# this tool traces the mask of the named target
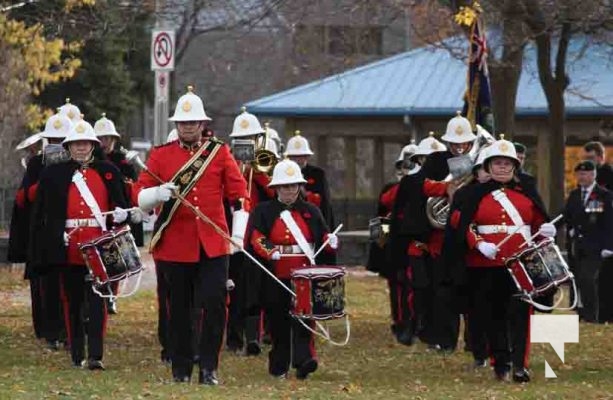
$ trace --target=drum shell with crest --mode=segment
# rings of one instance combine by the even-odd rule
[[[291,279],[292,289],[296,295],[293,299],[292,306],[290,312],[293,317],[309,320],[324,320],[340,318],[345,315],[345,285],[344,278],[346,269],[335,266],[321,265],[314,268],[306,268],[295,270],[292,274]]]
[[[83,244],[79,248],[86,264],[93,278],[94,286],[101,287],[108,283],[120,281],[141,272],[143,268],[140,257],[140,253],[132,235],[129,225],[124,225],[106,232],[102,235],[95,239]]]
[[[556,291],[560,285],[571,282],[574,278],[558,248],[553,239],[549,238],[520,251],[505,261],[505,265],[512,277],[517,289],[521,294],[530,298],[551,294]]]

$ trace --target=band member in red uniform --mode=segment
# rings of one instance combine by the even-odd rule
[[[389,253],[388,246],[388,231],[371,243],[369,250],[369,258],[366,266],[370,271],[377,272],[388,281],[390,300],[390,309],[392,320],[391,330],[399,343],[409,345],[414,341],[412,333],[407,334],[407,325],[412,317],[411,307],[412,297],[406,273],[406,264],[398,260],[392,260],[388,257]],[[419,166],[415,166],[409,159],[417,150],[417,146],[412,143],[403,147],[395,164],[395,174],[396,182],[386,184],[380,193],[377,213],[378,217],[385,218],[381,224],[381,229],[389,229],[389,219],[392,213],[393,201],[390,194],[396,191],[400,181],[406,174],[418,172]]]
[[[8,259],[12,262],[26,262],[25,278],[30,281],[33,323],[36,336],[46,339],[48,349],[58,350],[60,346],[60,339],[63,339],[63,324],[61,312],[59,277],[59,271],[54,267],[45,268],[34,271],[32,263],[27,262],[28,242],[31,231],[31,210],[35,199],[36,189],[41,174],[45,166],[66,160],[67,154],[61,143],[72,127],[71,121],[66,117],[57,114],[50,117],[46,122],[44,131],[40,134],[48,143],[42,154],[35,155],[29,159],[24,177],[17,192],[12,216],[9,240]]]
[[[103,345],[106,326],[106,308],[103,299],[94,293],[90,282],[85,279],[89,273],[78,246],[100,236],[109,224],[103,213],[114,209],[112,216],[113,223],[123,223],[128,217],[128,205],[120,173],[111,163],[97,160],[93,155],[95,146],[99,143],[90,124],[82,120],[74,125],[63,143],[70,153],[71,160],[48,166],[42,173],[36,192],[36,199],[32,215],[32,226],[29,257],[35,268],[60,267],[60,280],[66,327],[73,365],[77,367],[82,366],[85,359],[85,338],[87,334],[88,368],[92,370],[103,369]],[[89,321],[86,328],[84,323],[85,303]]]
[[[544,237],[554,237],[556,232],[555,225],[545,222],[547,217],[544,206],[534,186],[524,184],[514,176],[519,164],[513,144],[502,139],[493,143],[487,150],[483,165],[492,178],[486,183],[471,186],[471,190],[465,194],[461,207],[452,214],[450,224],[456,229],[455,243],[458,254],[465,254],[470,297],[469,318],[472,333],[477,337],[485,333],[490,354],[494,359],[496,378],[505,381],[510,380],[511,358],[509,335],[509,305],[516,290],[511,277],[504,264],[504,260],[518,252],[523,241],[528,241],[534,232]],[[482,346],[474,346],[472,350],[476,362],[483,363],[488,357]],[[516,381],[524,382],[528,380],[519,373],[528,372],[518,370]],[[499,247],[497,246],[508,234],[512,234],[511,238]]]
[[[236,352],[241,352],[246,346],[246,354],[252,356],[259,355],[261,351],[261,341],[263,322],[262,287],[263,272],[240,252],[230,256],[230,277],[236,285],[230,293],[230,302],[227,337],[226,342],[229,349]],[[250,196],[250,202],[252,209],[261,202],[273,199],[275,194],[274,190],[268,187],[271,179],[269,175],[278,158],[275,147],[271,149],[267,144],[274,146],[274,142],[268,136],[267,132],[268,126],[264,129],[255,115],[248,113],[243,106],[242,112],[235,119],[232,132],[230,136],[233,140],[246,142],[255,149],[255,154],[266,154],[271,155],[272,159],[267,161],[270,172],[266,171],[266,166],[257,164],[255,160],[240,160],[240,168],[247,183]],[[239,214],[238,218],[248,218],[248,214],[243,216]],[[236,217],[234,212],[231,217]]]
[[[277,199],[259,204],[254,210],[250,218],[249,231],[246,240],[257,256],[265,261],[279,279],[289,286],[292,271],[309,266],[308,253],[312,257],[314,249],[319,249],[328,238],[329,246],[321,253],[332,252],[338,247],[338,237],[328,233],[328,229],[319,209],[299,196],[301,188],[307,181],[302,176],[299,165],[289,159],[278,163],[275,167],[272,180],[269,186],[277,190]],[[269,373],[275,377],[286,378],[291,365],[296,369],[296,378],[305,379],[318,368],[318,364],[312,334],[289,315],[291,295],[276,282],[271,279],[266,279],[266,311],[271,329],[272,348],[269,354]],[[306,254],[296,258],[295,254]]]
[[[170,286],[170,327],[172,370],[174,380],[178,382],[190,382],[194,357],[192,332],[194,308],[202,308],[204,315],[199,343],[199,384],[218,385],[217,371],[227,317],[226,300],[230,244],[210,225],[203,221],[175,197],[171,199],[173,192],[177,191],[222,229],[227,232],[223,202],[224,198],[228,199],[235,210],[248,206],[246,183],[227,145],[214,137],[204,138],[202,134],[210,118],[205,113],[202,101],[188,86],[188,92],[179,99],[173,116],[170,120],[176,122],[179,139],[152,149],[146,165],[151,174],[142,171],[131,195],[145,213],[161,205],[150,246],[157,267],[163,270]],[[242,243],[245,232],[234,238]],[[151,175],[157,176],[167,183],[162,184]]]
[[[335,226],[335,222],[328,182],[324,170],[321,168],[308,163],[309,158],[315,154],[310,148],[308,140],[304,137],[300,135],[300,131],[296,131],[294,136],[288,140],[285,153],[285,156],[294,161],[301,167],[303,176],[307,182],[304,186],[303,193],[305,200],[314,204],[319,208],[327,224],[331,227]]]
[[[428,252],[427,240],[430,226],[423,212],[426,198],[422,195],[419,189],[424,183],[424,178],[421,167],[433,154],[446,151],[445,146],[433,137],[434,133],[430,132],[429,136],[420,142],[415,152],[410,158],[416,165],[409,174],[401,179],[400,183],[382,196],[382,203],[391,207],[390,239],[388,246],[388,258],[392,269],[400,272],[397,276],[407,296],[402,296],[400,304],[404,313],[403,323],[397,325],[398,334],[404,344],[412,344],[416,335],[424,342],[432,344],[434,335],[432,308],[433,297],[431,269],[427,268]],[[423,210],[417,214],[414,210]]]

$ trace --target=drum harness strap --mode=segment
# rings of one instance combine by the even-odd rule
[[[492,195],[495,201],[497,201],[509,216],[513,222],[517,227],[520,227],[518,233],[520,233],[528,244],[532,244],[532,240],[530,236],[530,231],[523,228],[528,226],[526,226],[518,211],[503,191],[499,189],[492,192]]]
[[[285,224],[296,241],[298,245],[305,255],[308,258],[312,265],[315,265],[315,259],[313,249],[309,245],[306,239],[291,214],[290,210],[285,210],[280,213],[280,217]]]
[[[102,214],[98,204],[95,198],[87,185],[81,172],[77,170],[74,174],[72,178],[72,182],[75,183],[77,189],[87,205],[90,209],[94,217],[98,222],[103,232],[107,232],[106,220]]]

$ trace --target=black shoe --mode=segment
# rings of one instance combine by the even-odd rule
[[[246,354],[249,356],[257,356],[261,354],[261,349],[260,344],[256,341],[252,341],[247,344],[246,350]]]
[[[47,349],[51,350],[52,351],[59,351],[61,347],[61,342],[60,344],[59,340],[47,340],[46,343]]]
[[[426,351],[431,352],[435,351],[439,351],[441,350],[441,346],[437,344],[429,344]]]
[[[473,364],[474,369],[488,368],[488,361],[484,359],[476,359]]]
[[[438,348],[438,353],[444,355],[450,355],[454,353],[455,349],[454,347],[450,347],[440,346],[439,350]]]
[[[396,338],[398,343],[408,346],[409,346],[413,345],[415,341],[415,337],[412,332],[408,329],[406,329],[397,333],[396,334]]]
[[[177,375],[173,376],[173,381],[176,383],[189,383],[190,381],[190,377],[186,375]]]
[[[288,379],[288,374],[286,371],[285,373],[277,374],[271,374],[272,377],[279,380],[284,380]]]
[[[232,354],[238,355],[242,354],[242,347],[237,346],[233,345],[229,345],[227,346],[226,347],[226,351]]]
[[[525,368],[522,368],[518,369],[514,369],[512,378],[514,382],[521,383],[526,383],[530,381],[530,375],[529,371]]]
[[[510,372],[510,371],[506,370],[508,371],[497,371],[495,372],[496,376],[496,378],[498,381],[507,383],[511,381]]]
[[[118,314],[117,304],[116,300],[107,299],[107,310],[108,314],[114,315]]]
[[[272,340],[269,333],[264,333],[264,335],[262,337],[262,343],[267,345],[271,345],[272,344]]]
[[[165,350],[163,350],[162,349],[160,358],[162,363],[167,365],[171,365],[171,358]]]
[[[101,360],[91,359],[89,359],[88,362],[87,368],[90,370],[105,370],[105,368]]]
[[[219,384],[219,382],[215,370],[211,370],[201,369],[199,372],[199,384],[215,386]]]
[[[318,366],[317,360],[311,358],[300,365],[297,369],[296,374],[296,378],[302,380],[306,379],[310,373],[312,373],[316,371]]]
[[[76,368],[80,369],[84,367],[85,361],[82,359],[78,360],[72,360],[72,365],[75,369]]]

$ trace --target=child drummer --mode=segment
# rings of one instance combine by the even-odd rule
[[[298,165],[290,160],[283,160],[275,166],[272,179],[268,186],[275,189],[277,198],[257,205],[250,218],[249,233],[246,242],[259,258],[263,259],[271,271],[287,286],[291,287],[290,280],[292,272],[298,269],[309,267],[312,263],[314,253],[327,241],[327,245],[316,260],[322,263],[338,248],[338,236],[330,234],[321,213],[317,207],[303,200],[300,195],[301,188],[306,182]],[[290,316],[292,297],[278,282],[269,279],[265,279],[265,306],[270,325],[272,348],[269,354],[269,374],[279,378],[286,378],[291,364],[296,370],[296,378],[305,380],[318,366],[312,333]]]
[[[100,236],[107,228],[107,214],[112,214],[113,223],[123,223],[130,215],[124,208],[128,207],[121,174],[113,164],[96,158],[99,142],[90,124],[82,120],[73,125],[63,144],[70,153],[70,160],[46,167],[42,172],[36,191],[36,197],[33,209],[29,261],[38,273],[45,274],[52,268],[57,268],[60,272],[61,297],[64,309],[66,327],[73,365],[80,368],[85,364],[85,336],[87,331],[88,362],[87,367],[91,370],[103,370],[103,344],[107,314],[105,302],[92,291],[91,282],[85,282],[88,271],[78,246]],[[84,307],[87,302],[89,322],[86,330],[84,322]]]

